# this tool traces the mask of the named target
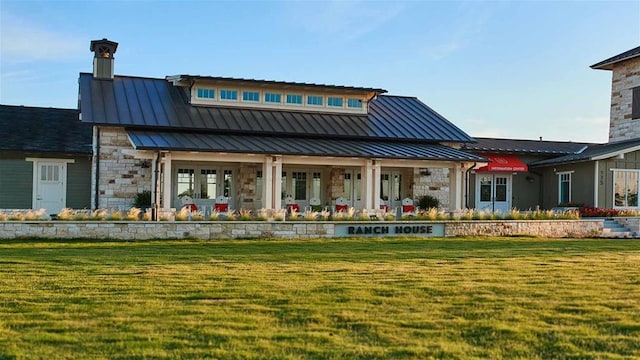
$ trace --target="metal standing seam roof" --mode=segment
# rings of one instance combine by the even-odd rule
[[[251,79],[228,77],[191,75],[185,74],[178,75],[168,76],[165,79],[169,81],[182,80],[198,80],[227,81],[237,83],[244,83],[262,85],[285,86],[292,87],[292,86],[300,88],[314,88],[344,91],[369,92],[384,93],[388,91],[380,88],[357,87],[351,86],[333,85],[299,82],[293,82],[258,79]]]
[[[186,101],[181,89],[164,79],[118,76],[111,80],[98,80],[93,78],[92,74],[82,73],[80,77],[80,106],[83,122],[102,125],[182,130],[202,130],[230,134],[294,136],[389,140],[403,140],[433,142],[470,142],[475,140],[427,106],[415,98],[380,95],[368,105],[370,114],[345,114],[234,108],[193,106]]]
[[[593,144],[588,146],[584,151],[577,153],[554,158],[537,161],[528,164],[532,167],[536,167],[586,161],[597,160],[615,156],[620,153],[626,153],[631,151],[640,150],[640,139],[631,139],[633,140],[628,140],[603,144]]]
[[[611,70],[613,69],[613,65],[619,62],[631,59],[640,56],[640,46],[637,47],[624,52],[602,61],[590,66],[592,69]]]
[[[270,136],[258,136],[226,135],[194,132],[156,131],[133,129],[126,129],[130,139],[136,149],[143,150],[172,150],[214,152],[267,154],[320,156],[345,157],[361,157],[432,160],[459,161],[477,162],[486,161],[483,157],[473,154],[438,144],[409,143],[386,141],[373,141],[320,138],[316,139],[306,138],[290,138]]]
[[[81,123],[78,119],[79,112],[74,109],[69,109],[0,105],[0,129],[2,129],[3,136],[0,142],[0,151],[5,151],[88,155],[92,154],[92,128],[89,124]]]
[[[590,145],[596,145],[591,143],[562,142],[558,141],[507,139],[475,137],[476,142],[472,143],[464,144],[464,149],[469,151],[480,152],[507,153],[525,154],[546,155],[559,155],[574,154],[578,152],[583,151]]]

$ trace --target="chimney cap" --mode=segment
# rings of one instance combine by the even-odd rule
[[[99,40],[92,40],[90,44],[90,51],[94,52],[96,57],[111,57],[115,53],[117,49],[118,43],[111,41],[106,38]]]

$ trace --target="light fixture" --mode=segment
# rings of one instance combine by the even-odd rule
[[[419,171],[420,175],[425,176],[429,176],[431,175],[431,171],[427,168],[420,168]]]

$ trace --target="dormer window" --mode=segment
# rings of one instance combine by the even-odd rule
[[[238,91],[236,90],[222,89],[220,91],[220,100],[237,101],[238,99]]]
[[[243,91],[243,95],[242,99],[243,101],[252,102],[259,102],[260,100],[260,93],[256,91]]]
[[[323,98],[322,96],[314,95],[308,95],[307,98],[307,105],[322,106],[323,104]]]
[[[280,93],[275,93],[265,92],[264,97],[264,102],[267,103],[271,103],[280,104],[282,101],[282,97]]]
[[[298,94],[287,94],[286,97],[286,103],[289,104],[302,105],[302,95]]]
[[[197,91],[197,96],[198,98],[209,99],[215,99],[215,90],[210,88],[198,88]]]
[[[362,108],[362,100],[357,98],[350,98],[348,99],[347,100],[347,107],[350,108]]]
[[[327,105],[330,107],[343,107],[343,98],[339,97],[328,97],[327,100]]]

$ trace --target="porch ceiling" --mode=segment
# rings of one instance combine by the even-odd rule
[[[224,135],[196,133],[148,131],[127,129],[127,133],[134,147],[138,150],[160,150],[214,152],[316,156],[349,157],[400,159],[453,161],[463,161],[467,162],[486,161],[483,157],[452,148],[437,144],[412,143],[402,142],[331,139],[319,139],[261,136]]]

